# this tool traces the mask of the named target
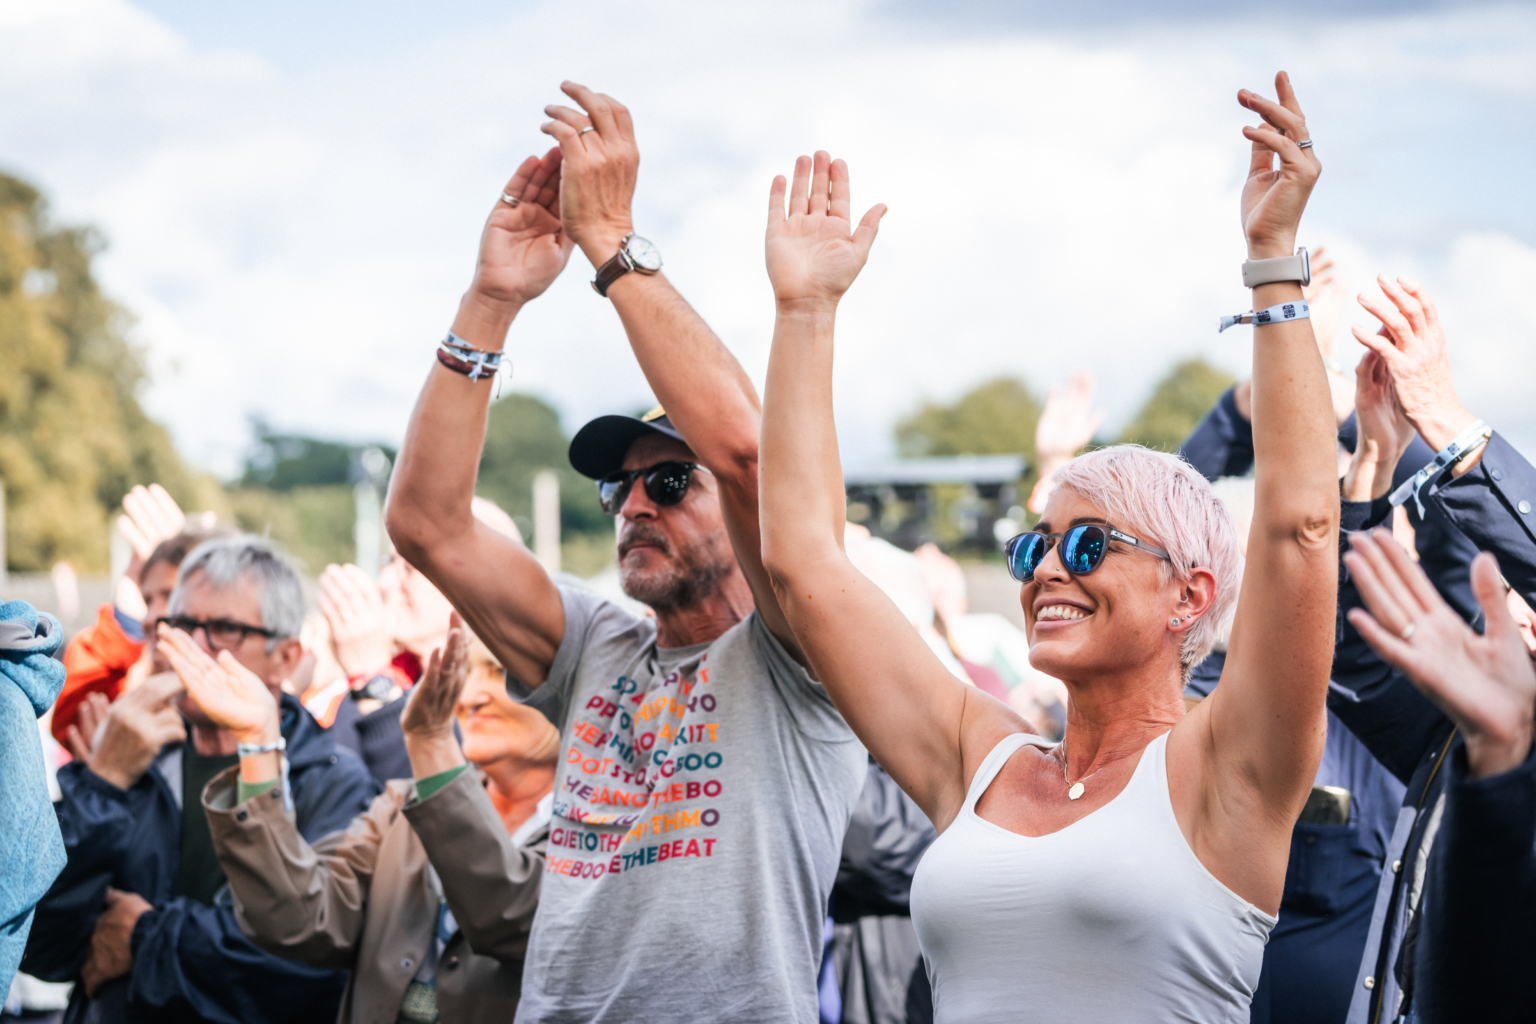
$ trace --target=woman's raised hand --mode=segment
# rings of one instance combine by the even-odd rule
[[[849,173],[843,160],[833,161],[825,151],[818,151],[813,158],[798,157],[793,182],[789,188],[787,216],[785,207],[786,180],[777,175],[771,187],[766,245],[767,265],[776,300],[782,305],[813,304],[835,304],[851,285],[866,262],[886,207],[881,203],[870,209],[855,228],[851,221]]]
[[[1486,632],[1478,636],[1438,594],[1424,572],[1384,529],[1351,536],[1352,548],[1344,560],[1368,609],[1351,609],[1349,619],[1383,659],[1400,670],[1454,721],[1464,735],[1471,774],[1478,778],[1507,771],[1523,763],[1531,748],[1536,704],[1536,671],[1519,627],[1511,616],[1494,556],[1484,552],[1472,564],[1471,581],[1486,621]]]
[[[575,243],[562,230],[560,215],[561,150],[556,146],[542,157],[530,156],[524,161],[505,188],[504,195],[519,200],[515,206],[498,197],[483,230],[479,256],[471,292],[489,301],[519,306],[543,293],[565,267]]]
[[[159,646],[194,702],[216,725],[232,734],[240,743],[265,744],[275,742],[281,735],[278,703],[265,683],[226,651],[220,651],[217,661],[195,643],[187,633],[162,623],[159,628]]]
[[[1243,128],[1243,135],[1253,143],[1252,159],[1241,199],[1241,216],[1251,259],[1264,259],[1288,256],[1294,252],[1297,229],[1308,198],[1322,169],[1313,149],[1297,146],[1310,139],[1306,123],[1286,73],[1282,71],[1276,76],[1277,103],[1245,89],[1238,93],[1239,104],[1261,116],[1265,124]],[[1280,164],[1278,170],[1274,165],[1277,156]]]

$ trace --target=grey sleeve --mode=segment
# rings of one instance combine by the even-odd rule
[[[833,704],[824,687],[787,653],[755,610],[748,621],[753,651],[762,662],[770,683],[779,699],[784,703],[796,728],[809,739],[824,742],[843,742],[856,741],[853,733]]]

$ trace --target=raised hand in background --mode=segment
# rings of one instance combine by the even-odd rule
[[[378,586],[357,565],[327,565],[319,580],[318,606],[327,623],[337,660],[350,678],[386,671],[395,653],[385,608]]]
[[[135,486],[124,496],[122,504],[125,513],[116,519],[117,528],[129,542],[132,553],[124,575],[117,582],[114,598],[115,605],[131,618],[140,619],[146,614],[146,606],[139,588],[139,580],[144,564],[159,544],[181,532],[185,526],[187,517],[166,490],[156,482],[146,486]]]
[[[412,689],[400,719],[414,778],[421,779],[446,771],[466,762],[453,731],[455,709],[468,677],[469,636],[462,620],[456,612],[451,615],[447,642],[442,649],[433,651],[421,678]]]
[[[1411,278],[1390,278],[1384,275],[1377,279],[1386,301],[1364,293],[1359,296],[1360,305],[1383,324],[1375,335],[1363,327],[1353,327],[1354,337],[1380,358],[1391,376],[1399,400],[1408,419],[1432,449],[1439,451],[1478,419],[1462,405],[1454,387],[1446,340],[1435,305],[1424,288]],[[1477,456],[1470,456],[1456,465],[1457,475],[1477,464]]]
[[[1400,670],[1453,720],[1463,734],[1472,778],[1481,778],[1510,770],[1522,764],[1530,752],[1536,703],[1536,670],[1518,624],[1511,614],[1495,557],[1485,551],[1472,562],[1472,585],[1484,615],[1487,631],[1479,636],[1439,595],[1424,572],[1384,529],[1351,536],[1352,549],[1344,560],[1368,609],[1351,609],[1350,621],[1383,659]]]
[[[1326,368],[1336,419],[1341,425],[1354,410],[1355,384],[1344,373],[1338,355],[1338,327],[1345,302],[1343,282],[1336,273],[1336,260],[1328,253],[1326,245],[1319,245],[1310,254],[1312,281],[1303,288],[1303,295],[1311,308],[1310,323]]]
[[[1042,513],[1053,487],[1051,476],[1091,442],[1106,414],[1093,406],[1094,381],[1090,372],[1081,371],[1052,386],[1036,427],[1035,444],[1038,478],[1028,503],[1029,510],[1037,514]]]
[[[1371,501],[1383,497],[1390,491],[1395,467],[1414,437],[1414,429],[1397,399],[1395,387],[1384,363],[1376,353],[1368,351],[1356,366],[1356,391],[1354,403],[1358,427],[1358,441],[1343,480],[1341,493],[1345,501]]]

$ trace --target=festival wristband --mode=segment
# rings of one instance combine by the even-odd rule
[[[1436,477],[1446,468],[1460,461],[1490,438],[1493,431],[1485,422],[1479,419],[1465,430],[1435,455],[1434,459],[1390,494],[1389,501],[1393,507],[1402,506],[1410,496],[1414,499],[1421,521],[1425,514],[1420,492],[1427,483]]]
[[[266,744],[238,743],[237,752],[240,758],[252,757],[275,752],[281,754],[286,750],[286,739],[280,735],[275,742]],[[280,757],[280,779],[284,800],[285,809],[291,811],[293,806],[289,777],[289,766],[286,756]]]
[[[1257,326],[1293,320],[1310,318],[1310,308],[1305,300],[1278,304],[1261,311],[1252,311],[1238,315],[1221,317],[1218,334],[1237,324],[1252,324]]]
[[[500,370],[503,359],[503,352],[475,348],[459,338],[450,330],[440,343],[437,352],[437,360],[447,368],[475,380],[496,375]]]

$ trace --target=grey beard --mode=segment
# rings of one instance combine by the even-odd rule
[[[620,574],[621,588],[627,596],[648,606],[657,612],[696,607],[716,593],[722,580],[730,573],[729,565],[718,562],[704,566],[688,566],[686,571],[680,572],[668,567],[652,574]]]

